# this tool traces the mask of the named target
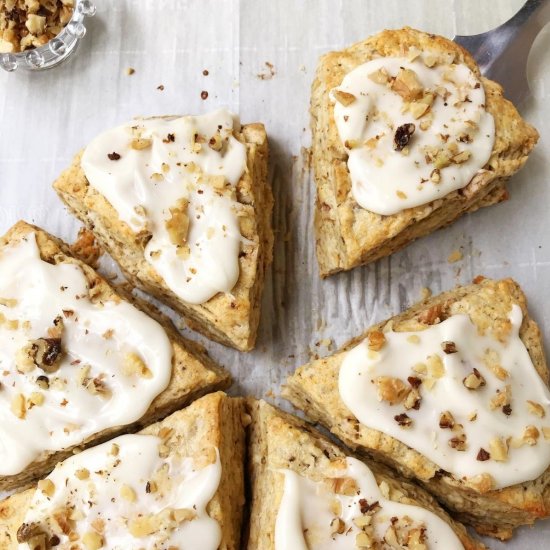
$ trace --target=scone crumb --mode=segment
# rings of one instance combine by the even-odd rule
[[[52,497],[55,493],[55,486],[53,482],[49,479],[46,478],[38,481],[37,488],[48,497]]]
[[[333,93],[334,97],[338,102],[344,106],[348,106],[355,102],[357,98],[353,94],[340,90],[334,90]]]
[[[461,250],[457,249],[456,249],[451,252],[447,259],[448,263],[455,263],[463,259],[463,254]]]
[[[368,349],[375,351],[380,351],[386,343],[386,339],[384,333],[377,330],[369,332],[367,337],[368,341]]]

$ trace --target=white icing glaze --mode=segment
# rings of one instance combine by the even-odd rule
[[[51,526],[50,515],[55,510],[73,505],[83,516],[75,521],[73,530],[80,535],[80,541],[86,532],[95,532],[98,520],[103,522],[103,547],[112,550],[126,550],[130,549],[157,550],[166,549],[172,545],[180,550],[217,550],[221,540],[221,530],[217,521],[209,517],[206,507],[217,491],[221,477],[221,465],[217,451],[215,462],[199,470],[195,469],[193,458],[159,458],[159,445],[162,441],[158,437],[141,435],[125,435],[76,455],[59,464],[47,478],[54,484],[55,491],[52,497],[48,497],[39,489],[35,491],[30,507],[24,519],[25,523],[37,522],[44,527]],[[152,523],[159,530],[172,509],[190,509],[197,515],[194,519],[173,524],[171,528],[139,537],[128,532],[133,522],[139,517],[159,514]],[[147,492],[147,485],[162,468],[167,468],[163,478],[168,479],[168,486],[157,485],[157,490]],[[60,537],[59,550],[73,548],[69,538],[56,530],[55,534]],[[132,489],[135,495],[135,501],[124,497],[121,490],[124,485]],[[84,470],[89,471],[89,477],[80,480],[75,473]],[[20,543],[19,550],[29,550],[27,543]],[[112,453],[113,443],[118,446],[117,453]]]
[[[360,530],[352,520],[361,516],[359,500],[364,499],[370,504],[378,501],[380,509],[374,516],[374,532],[378,540],[382,540],[386,531],[390,524],[390,518],[407,516],[416,522],[425,524],[427,531],[427,547],[431,550],[462,550],[463,545],[449,525],[432,512],[417,506],[403,504],[384,498],[370,469],[363,463],[349,456],[346,460],[348,469],[336,471],[333,477],[350,477],[356,481],[359,488],[358,494],[353,496],[337,495],[328,491],[324,482],[315,482],[290,470],[283,470],[285,478],[283,495],[277,515],[275,533],[275,550],[347,550],[355,547],[355,539]],[[330,505],[335,499],[339,501],[342,512],[340,516],[346,526],[344,533],[332,535],[330,525],[335,515]],[[307,530],[309,541],[304,540],[304,530]]]
[[[360,206],[378,214],[391,215],[408,208],[426,204],[468,184],[474,176],[488,162],[494,143],[494,119],[485,109],[485,91],[477,78],[465,64],[452,65],[456,84],[443,78],[450,65],[443,63],[428,69],[420,56],[413,62],[401,57],[384,57],[375,59],[359,66],[346,75],[337,90],[353,94],[357,99],[347,106],[335,101],[334,116],[342,143],[363,143],[379,135],[375,148],[364,145],[348,149],[348,168],[351,176],[353,196]],[[403,99],[385,84],[376,83],[368,77],[382,67],[394,78],[401,67],[413,70],[424,89],[434,90],[443,85],[451,95],[445,100],[437,94],[431,108],[433,122],[427,131],[419,127],[423,118],[416,120],[410,112],[403,112]],[[429,180],[435,164],[425,162],[425,147],[441,147],[451,143],[458,145],[460,151],[468,151],[472,156],[461,164],[453,164],[440,170],[440,183],[433,183]],[[408,146],[408,154],[394,150],[394,137],[396,129],[405,123],[415,123],[416,129]],[[473,138],[471,143],[457,142],[457,137],[467,132]],[[473,121],[479,126],[475,130],[464,121]],[[466,94],[470,102],[458,101]],[[441,141],[440,135],[449,136],[446,142]],[[334,89],[330,95],[334,102]]]
[[[41,260],[34,233],[30,233],[17,244],[3,249],[0,254],[0,301],[16,300],[13,306],[0,305],[0,340],[0,382],[0,475],[11,475],[19,473],[44,451],[61,449],[80,443],[89,436],[109,427],[131,423],[143,415],[155,397],[167,387],[171,374],[172,349],[167,336],[159,324],[127,302],[92,303],[88,296],[87,281],[78,265],[67,263],[53,265]],[[65,352],[57,371],[49,374],[37,367],[26,373],[17,371],[16,360],[18,351],[32,340],[45,337],[57,316],[63,317],[62,348]],[[149,369],[151,377],[126,376],[120,368],[127,353],[136,353]],[[44,403],[26,410],[24,418],[18,418],[11,409],[17,395],[24,396],[26,409],[33,391],[43,395]],[[87,364],[90,368],[87,381],[101,376],[109,395],[93,395],[78,379]],[[41,374],[49,377],[50,389],[41,389],[35,381]],[[16,329],[10,328],[10,320],[19,321]]]
[[[522,314],[520,307],[514,304],[510,314],[511,330],[506,341],[498,341],[492,333],[481,335],[467,315],[454,315],[440,323],[418,332],[385,332],[386,343],[379,352],[370,351],[366,340],[345,354],[339,376],[339,390],[342,401],[362,424],[390,435],[416,450],[445,470],[460,478],[470,478],[488,472],[494,479],[497,489],[537,478],[550,464],[550,442],[543,437],[542,427],[550,425],[550,392],[536,372],[527,350],[519,336]],[[411,370],[418,363],[429,364],[428,356],[438,356],[442,361],[445,371],[441,378],[436,379],[433,388],[428,389],[423,381],[419,388],[422,399],[418,410],[405,410],[403,404],[392,405],[386,400],[380,400],[375,382],[379,376],[396,377],[407,383],[408,376],[425,377]],[[489,452],[490,441],[495,437],[521,439],[527,425],[533,425],[541,432],[536,446],[524,445],[519,448],[510,447],[507,461],[476,460],[480,447]],[[440,413],[450,410],[456,422],[462,424],[467,438],[467,450],[459,451],[449,446],[448,441],[457,434],[449,429],[440,429]],[[498,390],[503,390],[507,384],[511,386],[511,413],[508,417],[500,406],[492,411],[490,402]],[[487,349],[497,352],[499,364],[508,372],[508,377],[501,381],[483,361]],[[487,383],[475,390],[465,388],[463,380],[476,367]],[[405,413],[414,421],[410,428],[400,427],[393,416]],[[527,400],[540,404],[544,411],[543,419],[529,411]],[[457,353],[445,354],[442,349],[442,342],[455,342]],[[469,421],[469,415],[477,412],[477,420]]]
[[[239,250],[242,239],[238,219],[239,204],[234,198],[235,187],[246,169],[246,147],[232,135],[238,124],[234,115],[225,110],[219,110],[206,115],[165,119],[161,118],[141,119],[104,132],[92,141],[83,154],[81,166],[91,186],[98,190],[113,206],[121,219],[136,233],[146,229],[153,235],[145,247],[145,258],[163,279],[169,288],[184,301],[194,304],[204,303],[219,292],[230,292],[239,278]],[[165,223],[171,216],[170,210],[181,198],[189,201],[189,232],[187,238],[190,253],[185,259],[171,240]],[[216,191],[205,175],[224,177],[228,185],[223,193]],[[151,146],[138,150],[132,148],[131,143],[136,136],[153,141]],[[220,151],[213,150],[207,141],[219,134],[224,145]],[[114,152],[121,156],[118,160],[112,160],[107,156]],[[195,135],[206,140],[195,147]]]

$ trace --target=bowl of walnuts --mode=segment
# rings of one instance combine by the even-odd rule
[[[52,68],[67,59],[76,49],[80,41],[86,33],[85,18],[93,16],[97,9],[91,0],[0,0],[0,68],[10,72],[20,69],[34,71]]]

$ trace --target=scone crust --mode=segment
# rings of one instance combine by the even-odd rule
[[[268,142],[264,126],[259,123],[243,125],[241,130],[233,135],[247,147],[247,168],[237,187],[237,199],[243,206],[239,219],[242,234],[247,241],[242,243],[239,257],[240,275],[236,285],[229,294],[218,294],[203,304],[195,305],[184,302],[169,289],[162,278],[144,258],[144,244],[125,222],[121,221],[116,210],[88,181],[81,167],[82,151],[75,156],[72,163],[53,184],[55,190],[71,212],[91,230],[101,244],[117,262],[131,283],[141,288],[182,314],[192,328],[221,343],[247,352],[254,347],[260,315],[260,305],[265,273],[272,260],[273,236],[271,225],[273,198],[267,175],[268,155]]]
[[[276,470],[289,469],[314,480],[322,480],[329,471],[331,460],[354,455],[350,452],[344,450],[323,436],[310,425],[294,416],[283,412],[262,401],[247,400],[247,407],[252,419],[249,434],[248,462],[251,487],[251,520],[246,549],[252,550],[275,550],[275,522],[284,487],[284,476]],[[407,504],[419,505],[435,513],[451,526],[463,544],[466,550],[483,549],[485,546],[469,537],[463,525],[451,519],[431,495],[412,482],[400,479],[387,467],[369,460],[368,464],[378,483],[387,482],[392,500]]]
[[[382,330],[389,322],[395,331],[412,331],[427,327],[426,320],[437,318],[441,320],[453,314],[466,313],[478,327],[500,326],[506,331],[509,312],[513,304],[520,306],[524,316],[520,331],[520,336],[541,379],[548,385],[549,373],[545,360],[540,331],[535,322],[529,317],[525,296],[518,285],[511,278],[498,281],[480,278],[477,284],[458,288],[417,304],[403,313],[372,327],[364,334],[350,341],[344,348],[333,355],[300,367],[288,380],[282,394],[310,418],[323,424],[349,446],[393,467],[407,477],[417,479],[444,504],[456,513],[456,518],[474,526],[478,532],[502,539],[511,538],[513,529],[523,524],[532,524],[536,519],[550,515],[550,468],[535,480],[502,489],[482,493],[446,472],[418,452],[388,435],[360,424],[341,400],[338,388],[339,370],[346,351],[360,342],[372,330]]]
[[[218,447],[222,468],[222,477],[217,491],[207,507],[208,514],[219,523],[222,531],[222,540],[219,550],[238,550],[240,546],[241,525],[244,502],[244,473],[245,437],[244,423],[245,419],[244,400],[240,398],[230,398],[220,391],[201,398],[185,409],[176,412],[167,418],[142,430],[139,434],[161,436],[160,430],[172,429],[172,433],[164,442],[171,451],[178,450],[186,456],[193,458],[198,469],[209,465],[210,451],[212,447]],[[23,521],[34,492],[34,488],[13,495],[0,503],[0,548],[7,550],[16,550],[18,546],[16,539],[17,530]]]
[[[9,476],[0,476],[0,490],[9,490],[27,485],[35,479],[45,475],[54,468],[55,464],[71,455],[75,448],[84,448],[95,445],[124,433],[133,432],[168,415],[207,393],[229,387],[231,380],[229,373],[214,363],[203,348],[197,344],[187,340],[178,333],[170,320],[149,304],[115,289],[88,265],[72,256],[68,246],[60,240],[41,229],[20,220],[0,240],[0,254],[3,247],[16,243],[30,233],[34,232],[42,260],[52,263],[71,263],[80,266],[89,284],[90,292],[98,300],[127,300],[160,323],[169,337],[173,349],[172,376],[167,388],[153,400],[150,407],[141,419],[129,425],[110,428],[90,436],[80,444],[60,451],[48,451],[43,453],[20,474]]]
[[[451,223],[463,214],[505,200],[508,195],[503,183],[522,167],[538,138],[538,132],[523,120],[512,103],[505,99],[501,85],[484,78],[480,78],[485,89],[487,110],[493,115],[495,122],[495,142],[492,154],[483,171],[477,174],[468,185],[428,204],[408,209],[391,216],[378,215],[359,206],[351,194],[351,181],[347,165],[347,153],[339,137],[333,114],[333,105],[329,98],[329,90],[340,85],[345,75],[358,66],[376,57],[403,55],[410,47],[455,55],[456,63],[464,63],[479,77],[479,69],[470,54],[457,44],[442,37],[407,28],[397,30],[387,30],[338,52],[331,52],[321,57],[313,85],[311,103],[312,153],[317,192],[315,213],[316,247],[321,276],[325,277],[333,273],[373,261],[397,251],[413,240]]]

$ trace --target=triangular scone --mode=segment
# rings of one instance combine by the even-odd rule
[[[463,214],[506,200],[508,195],[504,183],[514,173],[522,167],[538,138],[536,130],[521,118],[514,106],[504,98],[501,86],[480,76],[479,69],[470,54],[455,43],[442,37],[424,33],[410,28],[387,30],[343,50],[326,54],[320,60],[312,89],[311,108],[313,140],[312,150],[317,192],[315,220],[317,255],[322,277],[373,261],[391,254],[415,240],[451,223]],[[399,150],[393,152],[391,142],[396,129],[380,128],[380,133],[365,143],[356,140],[342,141],[335,117],[335,99],[331,99],[331,90],[342,85],[344,77],[368,61],[399,56],[412,63],[423,58],[429,67],[445,63],[465,64],[479,80],[484,89],[486,110],[494,117],[495,139],[489,159],[483,167],[464,187],[448,192],[441,192],[440,173],[444,173],[446,163],[440,159],[426,167],[435,169],[431,176],[418,178],[419,187],[414,187],[407,193],[400,190],[392,191],[382,208],[370,210],[360,206],[354,197],[348,161],[351,148],[365,148],[376,153],[379,139],[391,139],[383,153],[372,160],[383,168],[385,155],[406,155],[411,159],[419,138],[430,131],[430,109],[418,112],[409,111],[409,98],[404,87],[396,88],[389,79],[387,85],[404,97],[402,113],[386,113],[380,105],[372,105],[366,120],[378,125],[386,117],[403,117],[417,129],[406,146],[404,141],[393,145]],[[429,190],[429,201],[384,214],[384,205],[390,212],[389,201],[409,200],[417,190],[424,193]],[[470,138],[458,135],[456,140],[442,129],[440,146],[445,147],[451,144],[458,150],[467,147]],[[395,171],[391,184],[397,184],[395,173],[407,176],[431,160],[421,155],[416,166]],[[344,106],[365,105],[368,100],[344,94],[341,99]],[[364,122],[354,121],[345,113],[343,124],[353,124],[353,128],[363,128]],[[439,96],[441,86],[434,89],[435,103],[441,106],[446,99]],[[373,70],[371,79],[382,85],[377,79],[388,76]],[[433,100],[434,95],[425,95],[418,105],[425,99]],[[453,167],[464,160],[450,161]],[[374,170],[372,179],[381,181]],[[467,120],[474,129],[476,122]]]
[[[247,548],[251,550],[314,550],[318,547],[333,548],[378,548],[374,541],[385,535],[387,541],[393,534],[402,544],[391,548],[414,548],[413,540],[419,544],[419,548],[450,550],[455,548],[480,549],[485,546],[470,538],[462,525],[452,520],[429,494],[411,482],[401,480],[388,468],[372,461],[361,462],[332,442],[301,420],[262,401],[248,401],[247,406],[252,418],[249,442],[249,465],[252,495],[250,525]]]
[[[170,548],[197,550],[237,550],[240,546],[241,523],[244,504],[244,427],[245,417],[243,401],[218,392],[201,398],[188,407],[134,435],[125,435],[78,454],[57,465],[55,470],[36,487],[11,496],[0,504],[0,547],[5,550],[15,550],[26,542],[30,549],[68,548],[72,540],[87,549]]]
[[[230,386],[230,375],[213,362],[201,347],[181,337],[168,319],[151,306],[124,295],[112,287],[89,266],[73,257],[67,245],[39,228],[20,221],[0,239],[0,289],[1,381],[0,402],[2,421],[0,428],[0,491],[20,487],[45,474],[75,450],[94,445],[125,432],[131,432],[162,418],[208,392]]]
[[[118,129],[110,130],[95,140],[88,148],[76,155],[71,166],[54,183],[55,190],[66,205],[94,234],[100,243],[118,263],[131,283],[141,288],[183,315],[191,327],[217,342],[248,352],[254,347],[260,314],[260,306],[265,272],[272,259],[273,234],[271,224],[273,197],[267,180],[268,148],[267,136],[263,124],[224,127],[233,143],[242,143],[243,170],[239,180],[230,184],[223,181],[224,169],[213,156],[218,155],[222,164],[228,146],[219,133],[210,135],[195,134],[196,143],[184,143],[184,133],[169,126],[154,129],[152,139],[136,139],[130,147],[131,134],[122,145],[119,138],[97,145],[97,140]],[[152,222],[147,209],[139,204],[135,208],[144,224],[140,229],[124,221],[119,211],[100,190],[87,179],[83,162],[90,147],[97,151],[89,156],[98,163],[105,158],[109,164],[100,169],[110,178],[107,189],[120,184],[122,201],[128,196],[126,189],[132,186],[131,177],[123,182],[115,173],[109,174],[110,167],[121,167],[126,158],[147,158],[154,149],[152,160],[146,160],[143,169],[151,172],[144,185],[157,185],[162,190],[160,200],[164,200],[164,190],[169,188],[167,195],[177,197],[178,189],[186,190],[186,179],[177,179],[186,171],[185,178],[202,173],[206,187],[220,194],[224,193],[238,211],[237,229],[228,229],[219,215],[219,210],[202,211],[210,219],[212,227],[202,222],[201,230],[195,215],[190,214],[194,199],[179,199],[173,204],[166,205],[160,219]],[[160,274],[158,267],[146,259],[145,253],[155,258],[161,257],[161,252],[147,248],[151,237],[148,227],[153,227],[153,234],[170,219],[173,223],[171,239],[182,241],[183,245],[171,264],[181,271],[175,273],[172,279],[182,281],[216,272],[224,278],[228,268],[218,262],[227,253],[228,245],[212,251],[207,268],[195,270],[192,264],[194,246],[185,244],[189,235],[208,244],[220,231],[241,232],[231,260],[236,282],[232,288],[211,295],[205,302],[200,296],[197,303],[185,300],[180,292]],[[141,124],[168,125],[175,121],[191,118],[193,124],[202,117],[158,117],[134,122],[134,130]],[[205,163],[177,156],[188,147],[193,146],[197,160],[204,154]],[[211,117],[204,126],[211,126],[212,117],[218,116],[226,121],[232,118],[226,111],[217,111],[201,118]],[[132,192],[136,201],[148,193],[139,189],[140,182]],[[100,170],[89,161],[96,176]],[[235,176],[234,166],[226,170]],[[181,266],[191,257],[189,265]]]
[[[547,386],[549,373],[545,361],[539,329],[527,312],[525,296],[517,284],[509,279],[496,281],[479,277],[473,285],[458,288],[417,304],[403,313],[372,327],[335,354],[301,367],[288,379],[283,395],[315,421],[321,422],[348,445],[392,466],[408,477],[417,479],[464,522],[472,525],[481,533],[503,539],[511,538],[514,528],[550,515],[550,393]]]

